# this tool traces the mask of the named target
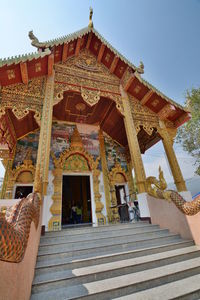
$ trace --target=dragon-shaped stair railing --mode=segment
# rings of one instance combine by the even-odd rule
[[[162,172],[161,167],[159,167],[159,180],[156,179],[156,177],[151,176],[146,179],[146,192],[150,195],[156,198],[160,199],[164,199],[168,201],[169,202],[173,202],[180,211],[184,214],[190,216],[196,215],[200,210],[200,196],[196,198],[192,201],[185,201],[183,197],[177,192],[173,190],[166,190],[167,186],[166,182],[163,175],[163,170]]]
[[[40,197],[38,193],[33,193],[22,199],[15,205],[6,210],[5,214],[0,211],[0,261],[13,262],[18,263],[22,261],[27,247],[30,231],[32,220],[34,223],[37,230],[39,222],[40,212]]]

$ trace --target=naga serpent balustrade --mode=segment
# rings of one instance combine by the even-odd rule
[[[25,198],[21,199],[17,204],[11,207],[7,210],[5,214],[0,211],[0,260],[8,262],[14,262],[16,263],[21,262],[24,256],[26,249],[30,232],[31,223],[34,222],[36,229],[37,229],[39,221],[40,209],[40,196],[36,193],[32,193]]]
[[[167,185],[163,175],[163,170],[162,172],[161,167],[159,167],[159,180],[156,179],[156,177],[151,176],[146,179],[146,190],[148,194],[156,198],[160,199],[164,199],[168,201],[169,202],[173,202],[180,211],[184,214],[190,216],[196,215],[200,210],[200,196],[190,202],[185,201],[183,197],[177,192],[173,190],[165,190],[167,187]]]

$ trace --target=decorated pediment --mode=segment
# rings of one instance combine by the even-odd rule
[[[79,74],[81,78],[84,75],[92,80],[97,79],[99,80],[101,77],[101,80],[112,81],[112,83],[115,83],[119,85],[119,80],[115,75],[111,74],[105,66],[100,62],[98,62],[98,58],[94,55],[89,51],[89,50],[85,49],[80,52],[78,56],[74,56],[68,59],[67,60],[67,61],[63,63],[59,63],[55,65],[56,73],[56,79],[63,75],[68,74],[79,76]]]

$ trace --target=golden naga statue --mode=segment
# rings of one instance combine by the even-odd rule
[[[93,28],[93,23],[92,18],[93,14],[93,10],[90,6],[90,10],[89,21],[88,27]]]
[[[17,263],[22,261],[27,247],[31,224],[33,220],[36,228],[38,227],[40,212],[40,199],[37,193],[32,193],[25,198],[21,199],[18,203],[10,208],[4,213],[0,213],[0,237],[2,237],[0,240],[0,260],[9,262],[13,262]]]
[[[160,166],[159,167],[159,180],[156,179],[156,177],[151,176],[146,179],[146,190],[148,194],[156,198],[160,199],[164,199],[168,201],[169,202],[173,202],[176,206],[183,214],[187,215],[192,216],[200,212],[200,196],[198,197],[194,200],[190,202],[185,201],[183,197],[177,192],[173,190],[166,190],[167,186],[167,184],[164,178],[163,173]]]

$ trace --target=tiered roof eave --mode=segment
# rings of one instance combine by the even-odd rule
[[[44,52],[35,52],[19,55],[6,58],[0,59],[0,68],[5,66],[9,66],[13,64],[18,64],[23,62],[32,61],[32,60],[42,58],[51,54],[51,53],[50,49],[46,48]]]
[[[121,61],[123,61],[128,67],[132,69],[136,78],[146,87],[151,90],[171,104],[180,109],[186,113],[189,113],[188,108],[184,107],[165,95],[146,80],[137,72],[138,68],[127,59],[112,46],[96,29],[90,27],[86,27],[69,35],[68,35],[55,39],[49,40],[42,43],[45,44],[45,50],[33,53],[18,56],[4,59],[0,59],[0,69],[6,66],[10,66],[13,64],[18,64],[42,58],[51,54],[51,50],[50,49],[56,46],[67,44],[90,33],[90,32],[94,33],[99,40],[113,52],[115,56],[119,57]]]

